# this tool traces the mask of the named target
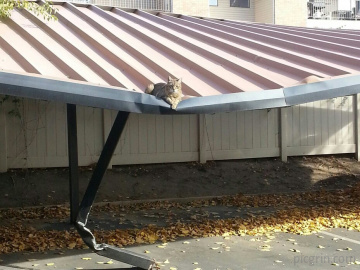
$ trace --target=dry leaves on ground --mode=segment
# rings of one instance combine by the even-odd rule
[[[285,206],[271,215],[251,215],[246,218],[212,219],[205,219],[188,223],[177,223],[164,227],[151,225],[138,229],[95,230],[94,234],[98,241],[108,243],[119,247],[136,244],[173,241],[181,237],[192,237],[196,238],[213,236],[250,235],[254,236],[267,235],[277,232],[287,232],[297,234],[309,234],[329,228],[344,228],[360,231],[360,207],[358,203],[359,192],[360,188],[344,191],[303,193],[288,195],[229,196],[212,200],[191,202],[192,207],[199,207],[209,205],[229,205],[241,207],[273,206],[271,207]],[[22,225],[24,218],[30,219],[53,218],[65,218],[69,212],[63,207],[45,207],[34,210],[1,210],[0,215],[12,226],[0,226],[0,253],[5,253],[21,251],[42,251],[54,249],[65,249],[84,248],[85,246],[81,238],[75,230],[55,231],[57,230],[43,231]],[[170,209],[174,207],[189,207],[189,205],[182,205],[175,203],[158,202],[126,206],[130,209],[158,209]],[[110,206],[98,207],[97,211],[106,211],[110,209],[115,212],[120,206]],[[165,248],[166,244],[161,244],[158,248]],[[184,244],[191,243],[185,240]]]

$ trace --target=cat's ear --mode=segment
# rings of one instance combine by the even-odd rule
[[[178,82],[181,83],[182,82],[182,78],[177,79]]]
[[[173,81],[172,77],[169,75],[168,79],[168,83],[169,82]]]

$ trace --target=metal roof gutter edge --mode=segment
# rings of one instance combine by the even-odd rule
[[[178,113],[205,114],[220,112],[240,111],[261,109],[283,107],[287,106],[284,99],[283,89],[274,89],[276,90],[271,90],[251,92],[246,92],[230,94],[202,97],[198,97],[185,100],[180,103],[177,109]]]
[[[118,88],[90,84],[85,82],[71,81],[65,81],[47,78],[34,74],[33,76],[6,72],[0,72],[0,94],[35,99],[46,100],[79,105],[137,113],[160,114],[195,114],[223,112],[242,110],[249,110],[280,107],[286,106],[284,96],[282,89],[252,92],[238,93],[204,97],[197,97],[188,99],[181,102],[176,110],[172,110],[166,102],[151,95],[143,93],[133,92]]]
[[[37,75],[31,76],[4,72],[0,72],[0,94],[27,98],[52,101],[93,107],[138,113],[162,114],[166,111],[171,111],[170,107],[163,100],[157,99],[150,95],[126,90],[118,88],[112,87],[89,84],[85,82],[69,81],[65,81],[41,77]]]
[[[289,106],[310,102],[344,96],[360,93],[360,75],[355,75],[318,82],[289,87],[283,89],[285,97],[286,104]]]
[[[209,114],[219,112],[225,112],[276,108],[290,106],[320,100],[355,94],[360,92],[360,75],[351,76],[313,83],[272,90],[239,93],[202,97],[196,97],[185,100],[181,102],[176,110],[172,110],[166,102],[151,95],[126,90],[114,87],[95,85],[84,82],[72,81],[67,81],[45,78],[34,74],[33,76],[6,72],[0,72],[0,94],[35,99],[46,100],[79,105],[137,113],[158,114]]]

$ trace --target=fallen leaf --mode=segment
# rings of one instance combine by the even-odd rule
[[[80,259],[84,260],[91,260],[93,258],[86,257],[84,257]]]
[[[96,264],[104,264],[104,262],[96,262]]]
[[[352,249],[353,248],[347,247],[346,246],[345,250],[351,251]]]
[[[325,247],[321,245],[318,245],[317,248],[324,249]]]
[[[190,242],[186,241],[184,241],[183,244],[190,244]]]
[[[177,268],[175,267],[170,267],[170,270],[177,270]]]
[[[198,265],[198,262],[193,262],[193,265]]]
[[[278,263],[282,263],[282,261],[280,260],[276,260],[273,262]]]
[[[144,253],[150,253],[150,251],[146,250],[145,249]]]
[[[72,244],[71,242],[68,246],[69,249],[73,249],[76,245],[76,244],[74,241]]]
[[[53,266],[55,264],[53,263],[47,263],[46,266]]]
[[[105,263],[106,264],[111,264],[115,263],[111,260]]]
[[[82,267],[75,267],[76,270],[85,269]]]
[[[220,248],[218,247],[211,247],[210,249],[214,250],[218,250]]]
[[[162,263],[169,264],[170,263],[168,259],[167,259]]]

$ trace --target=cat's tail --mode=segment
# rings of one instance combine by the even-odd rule
[[[150,84],[146,87],[145,92],[145,93],[150,94],[151,94],[154,89],[154,84]]]

